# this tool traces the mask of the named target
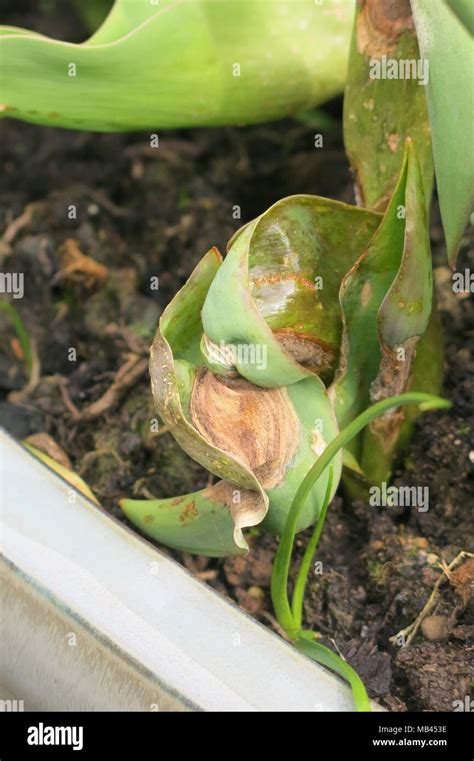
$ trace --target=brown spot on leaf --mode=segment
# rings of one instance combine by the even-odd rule
[[[274,284],[282,282],[292,281],[305,288],[314,292],[316,291],[315,283],[296,273],[286,273],[282,274],[271,274],[255,278],[252,280],[252,284],[257,287],[259,287],[263,285]]]
[[[419,336],[414,336],[406,341],[403,346],[403,359],[399,359],[396,352],[384,347],[379,372],[371,387],[370,396],[372,402],[376,402],[402,393],[407,390],[410,379],[410,370]],[[389,451],[397,437],[399,429],[405,417],[405,413],[402,406],[388,411],[370,423],[370,430],[379,437],[381,445],[385,451]]]
[[[329,343],[304,334],[300,334],[289,328],[283,328],[274,331],[274,334],[286,352],[290,354],[293,359],[308,369],[319,375],[323,375],[329,371],[333,366],[336,358],[336,354],[335,350]]]
[[[202,367],[197,373],[191,397],[190,410],[193,423],[206,440],[234,457],[252,471],[265,488],[271,489],[283,480],[288,465],[296,454],[300,436],[300,425],[286,390],[260,388],[243,379],[230,380],[217,377]]]
[[[407,31],[414,32],[414,25],[409,0],[363,0],[361,10],[357,19],[357,44],[359,52],[369,57],[378,58],[395,50],[398,39],[403,32]]]
[[[198,516],[198,512],[195,501],[193,500],[185,506],[179,516],[179,521],[183,524],[192,520]]]

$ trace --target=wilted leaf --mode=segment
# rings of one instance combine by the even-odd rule
[[[31,444],[25,443],[26,448],[38,459],[44,463],[80,492],[86,497],[98,505],[100,505],[95,495],[85,481],[77,474]]]

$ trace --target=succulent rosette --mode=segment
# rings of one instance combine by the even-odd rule
[[[331,200],[307,195],[284,198],[235,234],[224,261],[215,247],[208,252],[164,311],[151,349],[150,372],[156,410],[180,446],[220,481],[192,494],[157,500],[122,500],[121,505],[128,518],[149,536],[172,547],[215,556],[245,553],[248,548],[242,529],[261,524],[267,530],[281,535],[295,492],[309,468],[340,430],[371,402],[407,390],[437,391],[438,373],[425,374],[424,358],[433,363],[433,346],[440,346],[432,317],[431,266],[421,174],[413,148],[407,143],[403,165],[393,196],[384,215]],[[411,422],[400,410],[384,418],[334,459],[331,498],[338,486],[343,462],[353,474],[346,481],[352,488],[356,477],[362,485],[387,475],[399,441],[406,436]],[[329,483],[327,470],[314,486],[299,516],[298,531],[316,522]]]

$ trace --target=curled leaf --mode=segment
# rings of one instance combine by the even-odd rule
[[[202,353],[204,329],[200,316],[206,314],[212,332],[225,319],[225,312],[216,312],[216,323],[206,308],[211,289],[223,266],[218,251],[212,248],[198,265],[187,282],[164,311],[151,349],[150,372],[154,399],[157,411],[180,446],[194,459],[222,480],[220,485],[182,498],[184,507],[189,507],[188,513],[168,510],[172,503],[169,499],[152,501],[127,500],[121,503],[128,517],[150,535],[178,547],[186,547],[200,553],[225,554],[239,553],[247,547],[241,530],[262,522],[268,530],[278,533],[283,529],[289,505],[300,482],[313,462],[338,432],[337,424],[325,387],[321,379],[292,360],[291,366],[299,373],[299,380],[286,387],[281,379],[271,387],[253,384],[233,367],[233,372],[216,374],[205,364]],[[321,506],[327,484],[327,474],[315,487],[300,517],[298,530],[315,522]],[[265,339],[275,340],[272,333],[257,312],[256,320],[266,359],[270,353]],[[201,527],[216,524],[223,539],[213,545]],[[232,309],[236,322],[247,317],[238,301],[227,304],[226,310]],[[336,478],[341,474],[341,460],[340,456],[334,463]],[[377,215],[368,214],[369,226],[378,223]],[[288,361],[277,341],[278,357]],[[365,215],[357,210],[356,215],[365,222]],[[253,312],[246,324],[252,325]],[[154,517],[145,521],[145,515]]]
[[[231,240],[229,251],[209,290],[202,313],[203,325],[206,337],[202,349],[209,366],[216,372],[219,361],[223,358],[226,372],[232,368],[254,384],[270,387],[292,384],[314,373],[324,378],[331,377],[337,364],[342,328],[342,322],[337,296],[342,278],[358,257],[379,224],[381,216],[342,203],[314,196],[300,195],[281,200],[244,228]],[[223,351],[228,348],[227,356],[221,358],[214,347]]]
[[[143,500],[121,499],[120,506],[127,518],[145,534],[165,545],[177,549],[217,557],[244,554],[249,550],[241,529],[250,526],[257,516],[263,517],[266,508],[259,494],[250,490],[239,492],[238,488],[229,482],[221,481],[211,487],[183,496],[152,500]],[[246,510],[240,509],[243,501]]]

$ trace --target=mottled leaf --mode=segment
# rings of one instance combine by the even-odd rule
[[[423,378],[414,383],[416,349],[420,338],[426,332],[432,310],[432,284],[431,261],[421,174],[413,143],[408,142],[399,180],[381,224],[366,250],[342,282],[340,298],[344,319],[344,335],[340,367],[330,391],[339,425],[343,428],[372,402],[410,390],[437,390],[439,378],[436,362],[432,369],[424,365]],[[351,445],[351,451],[369,480],[378,480],[381,473],[388,477],[392,457],[396,449],[405,413],[399,409],[385,415]],[[427,336],[424,354],[429,348],[436,357],[442,350],[433,329]],[[433,317],[432,328],[437,324]]]
[[[431,75],[429,67],[420,55],[408,0],[364,0],[357,6],[344,101],[344,140],[355,178],[360,204],[371,209],[384,210],[394,190],[400,171],[406,138],[411,137],[416,147],[421,166],[426,200],[429,205],[432,190],[433,170],[429,123],[426,99],[426,78]]]
[[[248,553],[248,545],[244,538],[236,515],[237,525],[232,516],[234,492],[238,493],[238,487],[227,482],[222,481],[210,487],[190,494],[173,498],[146,500],[121,499],[120,506],[127,518],[146,535],[167,546],[177,549],[209,556],[222,557]],[[254,491],[240,496],[258,510],[259,495]]]
[[[234,237],[229,251],[209,291],[202,313],[204,330],[212,348],[228,345],[234,348],[234,366],[242,376],[256,384],[268,387],[291,384],[314,372],[323,377],[329,377],[334,371],[339,352],[342,324],[337,296],[342,278],[358,257],[380,222],[380,215],[338,202],[314,196],[290,196],[278,202]]]

